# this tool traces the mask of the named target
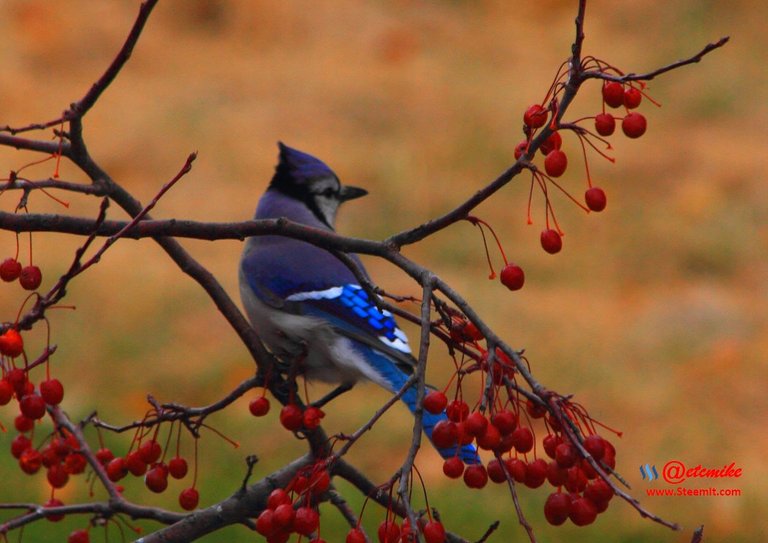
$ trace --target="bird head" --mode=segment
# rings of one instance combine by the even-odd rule
[[[364,189],[346,185],[342,185],[335,173],[322,161],[306,153],[299,151],[279,142],[279,161],[274,175],[270,184],[269,189],[304,203],[320,221],[333,228],[338,208],[343,202],[363,196],[368,192]]]

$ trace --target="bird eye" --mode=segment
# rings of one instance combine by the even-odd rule
[[[335,194],[335,190],[333,188],[329,187],[330,188],[327,188],[321,192],[321,195],[327,197],[331,197]]]

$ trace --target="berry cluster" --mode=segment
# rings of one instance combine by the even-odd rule
[[[605,190],[593,184],[590,174],[586,150],[588,146],[613,163],[612,158],[599,149],[597,143],[605,144],[607,149],[612,148],[605,138],[614,134],[617,120],[621,120],[622,130],[627,137],[634,139],[641,137],[645,133],[647,126],[646,118],[636,110],[646,96],[643,83],[621,83],[604,79],[602,89],[602,113],[566,124],[559,118],[559,97],[565,88],[564,82],[568,74],[567,70],[561,69],[542,103],[529,106],[523,114],[523,122],[526,139],[517,144],[514,154],[516,160],[530,153],[532,143],[541,129],[546,129],[549,133],[541,143],[539,149],[544,157],[543,171],[532,166],[532,178],[528,206],[528,223],[532,225],[531,209],[534,186],[538,186],[545,198],[545,228],[541,233],[540,240],[542,248],[549,254],[559,253],[562,248],[563,232],[557,222],[551,200],[549,188],[551,184],[584,210],[598,212],[603,211],[607,204]],[[568,168],[569,160],[563,148],[563,130],[577,135],[584,157],[587,185],[582,202],[575,198],[555,179],[561,177]],[[585,62],[584,70],[592,64],[607,77],[622,75],[620,71],[601,61],[590,58]],[[606,106],[613,109],[624,108],[626,113],[622,118],[606,112]],[[583,121],[594,120],[594,132],[582,126]]]
[[[444,461],[443,472],[450,479],[462,479],[467,488],[482,489],[490,482],[503,483],[511,480],[535,489],[548,482],[555,490],[544,513],[550,523],[557,525],[570,518],[574,524],[581,526],[592,523],[597,514],[605,510],[613,494],[613,487],[601,477],[590,462],[594,462],[610,474],[615,466],[615,449],[610,442],[597,434],[596,423],[581,406],[561,397],[549,404],[530,396],[522,396],[516,382],[517,372],[512,360],[500,349],[495,349],[493,357],[479,343],[484,338],[476,326],[457,312],[444,310],[441,326],[446,326],[445,338],[464,358],[455,361],[456,371],[450,382],[456,381],[455,392],[450,400],[446,390],[432,390],[425,397],[423,406],[426,411],[436,414],[445,413],[448,419],[441,421],[433,428],[432,439],[438,448],[457,448],[457,455]],[[494,456],[487,463],[465,464],[458,454],[458,446],[472,444]],[[472,406],[464,400],[467,377],[477,373],[484,386],[483,398]],[[536,419],[542,420],[546,433],[540,445],[549,461],[539,454],[534,428]]]
[[[179,453],[180,427],[177,436],[175,456],[166,462],[166,455],[169,449],[168,442],[164,449],[157,440],[160,425],[154,428],[150,437],[142,433],[141,428],[136,434],[132,445],[128,452],[125,456],[116,457],[108,448],[102,448],[95,454],[105,467],[108,478],[113,482],[118,482],[130,474],[136,477],[144,477],[144,484],[151,491],[155,493],[163,493],[168,487],[170,477],[179,480],[185,478],[189,471],[188,462]],[[182,490],[178,497],[179,506],[185,510],[192,510],[196,508],[199,502],[199,493],[196,487],[196,474],[197,441],[195,439],[195,472],[192,486]],[[168,434],[168,441],[170,441],[173,431],[173,424]]]
[[[300,470],[285,488],[277,488],[270,493],[267,502],[267,508],[260,513],[256,521],[256,531],[265,537],[268,543],[286,543],[294,533],[311,538],[309,543],[326,543],[319,535],[320,523],[320,517],[317,507],[318,497],[329,489],[331,480],[325,462],[321,461]]]

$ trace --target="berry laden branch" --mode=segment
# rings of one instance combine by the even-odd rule
[[[91,525],[123,522],[123,518],[154,520],[167,526],[141,538],[143,542],[190,541],[227,525],[241,523],[256,529],[269,543],[305,537],[313,543],[323,543],[319,503],[330,502],[350,526],[346,543],[366,542],[360,518],[335,486],[332,478],[342,478],[387,513],[378,530],[378,541],[466,542],[463,537],[446,531],[436,509],[431,506],[417,464],[425,414],[445,415],[433,428],[432,440],[440,449],[474,445],[492,457],[486,463],[465,462],[457,455],[444,461],[443,473],[477,490],[492,482],[507,485],[519,521],[530,540],[535,541],[534,524],[522,514],[520,489],[553,486],[543,510],[548,523],[590,525],[617,494],[646,517],[670,527],[677,527],[646,510],[623,489],[611,440],[597,433],[608,430],[569,396],[558,394],[538,382],[525,356],[498,337],[460,294],[428,268],[404,256],[399,250],[465,220],[480,230],[493,280],[497,277],[487,240],[495,240],[502,258],[501,283],[512,291],[524,287],[524,271],[508,259],[490,224],[470,214],[514,178],[530,173],[529,224],[534,193],[543,195],[545,229],[541,232],[541,248],[553,254],[562,250],[562,232],[551,196],[559,192],[587,212],[599,212],[607,206],[605,191],[591,182],[587,151],[612,161],[608,141],[618,124],[630,140],[644,135],[648,121],[636,109],[650,101],[646,81],[699,60],[728,42],[725,37],[688,58],[645,73],[626,73],[604,60],[583,55],[586,0],[579,0],[571,54],[561,65],[543,99],[527,108],[523,116],[523,141],[511,146],[514,163],[497,177],[443,215],[379,241],[351,238],[282,219],[220,223],[152,219],[149,213],[165,192],[191,170],[194,153],[148,205],[143,205],[107,173],[89,153],[84,136],[84,118],[125,67],[158,0],[144,1],[125,41],[108,68],[81,98],[53,120],[18,127],[0,126],[0,145],[45,155],[44,159],[14,168],[0,184],[0,198],[21,193],[11,212],[0,211],[0,229],[16,233],[15,255],[0,263],[0,279],[33,293],[0,328],[0,407],[15,401],[19,408],[11,450],[25,474],[45,470],[52,497],[46,504],[18,503],[0,505],[0,509],[19,513],[0,525],[2,535],[42,519],[56,520],[66,516],[88,517],[85,528],[70,533],[69,543],[87,543]],[[149,398],[150,409],[139,421],[112,425],[94,414],[75,424],[62,408],[64,385],[50,375],[55,347],[49,340],[37,357],[29,356],[23,333],[41,324],[48,327],[47,311],[66,297],[66,289],[122,239],[153,239],[178,268],[201,286],[250,352],[257,373],[208,406],[194,407]],[[328,435],[321,424],[324,406],[346,390],[342,388],[313,403],[297,384],[300,361],[273,357],[216,278],[179,245],[178,239],[239,239],[274,234],[302,240],[335,253],[353,272],[370,298],[385,308],[420,325],[418,362],[410,380],[353,433]],[[259,394],[248,405],[253,416],[265,416],[271,411],[267,391],[281,404],[280,424],[307,442],[308,453],[249,485],[255,459],[244,466],[246,481],[228,498],[198,510],[197,451],[202,429],[207,416],[226,409],[253,389]],[[377,485],[345,456],[409,387],[416,386],[417,404],[411,441],[401,465],[386,482]],[[393,263],[420,287],[418,315],[378,299],[383,293],[346,253],[370,254]],[[148,491],[164,492],[170,479],[184,479],[190,466],[180,452],[183,428],[194,445],[193,483],[179,493],[180,514],[126,500],[118,481],[129,476],[143,476]],[[32,234],[59,233],[86,237],[66,272],[42,295],[43,272],[32,261]],[[28,196],[37,191],[50,196],[65,194],[103,198],[97,218],[31,214]],[[587,175],[585,197],[577,199],[560,179],[570,164],[561,147],[563,135],[579,139]],[[85,470],[94,473],[91,482],[107,495],[103,501],[64,505],[54,493]],[[432,338],[445,350],[455,366],[451,377],[437,389],[425,386],[424,377]],[[600,113],[588,118],[565,121],[570,105],[591,79],[600,82]],[[100,431],[134,433],[126,454],[118,456],[102,445]],[[60,180],[58,164],[68,158],[90,182]],[[49,417],[54,429],[36,448],[32,443],[37,422]],[[51,176],[33,179],[24,170],[49,161],[56,166]],[[116,204],[132,218],[128,222],[107,219],[109,203]],[[22,233],[28,234],[28,266],[21,261]],[[35,386],[31,370],[45,366],[45,379]],[[491,540],[499,522],[487,528],[479,541]],[[54,140],[26,137],[31,132],[53,133]],[[549,462],[538,452],[535,431],[546,433],[540,444]],[[90,249],[100,237],[108,238],[98,250]],[[468,390],[482,390],[475,401]]]

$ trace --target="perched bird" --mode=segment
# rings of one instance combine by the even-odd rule
[[[301,371],[307,379],[350,386],[360,380],[370,380],[394,393],[400,390],[413,372],[416,363],[405,335],[389,311],[379,309],[347,266],[330,252],[306,242],[286,237],[270,235],[251,237],[245,245],[239,268],[239,278],[242,301],[253,326],[271,351],[279,357],[301,364]],[[341,184],[337,176],[325,163],[310,155],[279,143],[279,161],[269,187],[258,203],[254,219],[286,218],[292,221],[323,230],[333,231],[337,212],[342,203],[366,195],[367,190]],[[424,411],[423,429],[430,439],[434,425],[447,417],[444,413],[436,415]],[[465,463],[479,463],[476,448],[466,444],[457,452]],[[401,399],[413,412],[416,407],[417,391],[415,386],[405,392]],[[457,455],[456,448],[437,449],[444,458]],[[357,255],[350,255],[362,272],[366,273]]]

